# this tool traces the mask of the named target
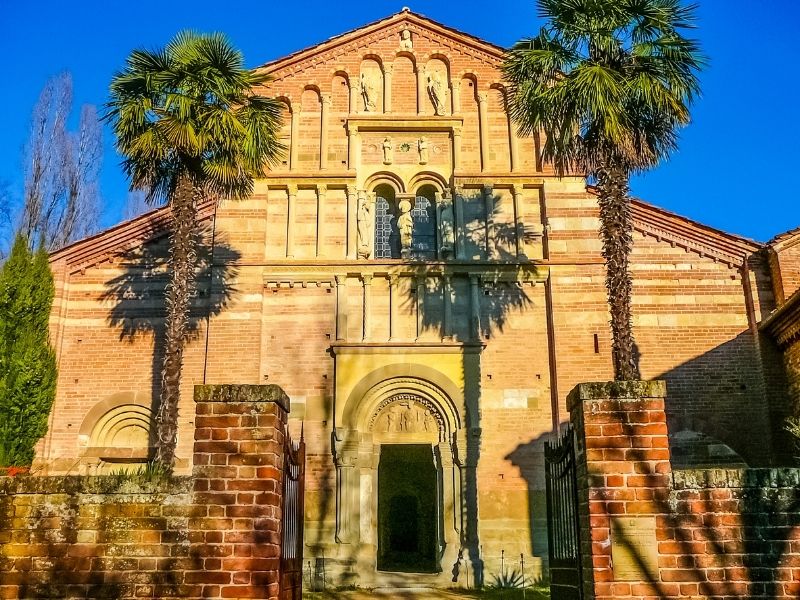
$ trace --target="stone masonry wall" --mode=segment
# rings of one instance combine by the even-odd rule
[[[797,598],[800,593],[800,469],[712,470],[672,471],[664,406],[666,387],[662,381],[578,385],[570,395],[571,416],[576,431],[584,584],[587,599],[626,598],[646,599],[693,598]]]
[[[198,386],[194,392],[197,405],[193,477],[169,479],[125,474],[100,477],[48,477],[0,478],[0,598],[279,598],[283,451],[288,399],[278,386]]]

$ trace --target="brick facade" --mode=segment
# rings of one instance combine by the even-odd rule
[[[584,589],[587,599],[622,598],[648,599],[745,597],[750,598],[797,598],[800,586],[800,469],[674,470],[671,465],[665,405],[667,387],[661,382],[641,382],[579,385],[570,395],[571,416],[578,445],[578,471]],[[625,523],[640,524],[635,529],[622,527]],[[634,555],[626,560],[623,553]]]
[[[539,138],[517,136],[502,103],[501,48],[406,11],[263,66],[274,78],[268,93],[284,101],[286,157],[243,201],[198,206],[198,226],[204,246],[193,307],[193,335],[186,350],[177,455],[183,473],[192,469],[193,385],[206,383],[280,384],[293,399],[290,426],[304,425],[308,443],[307,558],[322,561],[338,581],[368,585],[386,583],[374,569],[378,547],[376,491],[380,446],[385,443],[423,443],[432,446],[443,483],[441,514],[448,517],[440,543],[440,575],[421,583],[458,586],[498,572],[501,555],[525,555],[534,575],[540,573],[547,554],[542,451],[553,424],[567,420],[566,392],[581,381],[611,378],[610,338],[596,200],[581,177],[554,178],[551,166],[538,162]],[[703,448],[723,448],[740,463],[769,464],[773,427],[784,390],[777,360],[760,341],[756,324],[774,308],[773,283],[763,245],[707,227],[634,200],[634,327],[643,377],[665,379],[672,389],[666,416],[673,432],[702,438]],[[143,460],[149,443],[146,427],[120,414],[147,415],[157,391],[163,303],[166,209],[159,210],[59,251],[51,257],[57,291],[50,325],[59,360],[59,383],[50,429],[40,446],[38,463],[50,473],[98,473],[122,460]],[[378,192],[414,201],[421,193],[433,196],[436,248],[427,261],[375,258],[374,223]],[[447,85],[438,116],[426,83],[433,73]],[[398,412],[437,422],[386,421],[392,397]],[[372,79],[371,108],[366,111],[360,74]],[[369,219],[358,220],[362,203]]]

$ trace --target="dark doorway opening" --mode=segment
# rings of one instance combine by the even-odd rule
[[[437,476],[432,447],[428,445],[398,445],[382,445],[378,473],[378,569],[384,571],[429,573],[438,571],[436,554],[437,542]]]

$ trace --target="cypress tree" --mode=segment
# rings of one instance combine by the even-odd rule
[[[0,271],[0,464],[19,466],[30,465],[34,457],[34,446],[46,432],[49,413],[55,396],[57,372],[55,354],[49,343],[49,317],[54,294],[54,285],[46,251],[41,249],[32,254],[25,236],[16,237],[10,256]]]

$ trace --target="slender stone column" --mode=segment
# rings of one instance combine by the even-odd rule
[[[348,168],[353,171],[358,171],[360,165],[361,145],[361,139],[360,139],[358,127],[354,125],[348,125],[348,138],[349,142],[348,149]]]
[[[516,133],[516,127],[508,114],[509,143],[511,166],[511,172],[515,172],[519,171],[518,142],[518,137]]]
[[[490,185],[483,185],[483,194],[485,206],[485,227],[486,249],[486,254],[487,258],[496,258],[496,250],[494,236],[494,225],[493,221],[494,205],[494,198],[493,187]]]
[[[453,165],[454,171],[460,171],[462,164],[462,130],[460,126],[453,129]]]
[[[480,304],[479,287],[480,279],[478,275],[470,275],[470,337],[472,341],[479,341],[480,337]]]
[[[515,184],[512,187],[514,218],[515,244],[516,255],[518,258],[525,255],[525,243],[524,214],[522,213],[523,195],[523,189],[521,185]]]
[[[291,115],[290,148],[290,170],[297,170],[299,167],[298,161],[299,143],[299,125],[301,113],[299,104],[297,107],[293,107]]]
[[[370,258],[374,259],[376,254],[375,251],[374,216],[376,213],[376,208],[377,196],[376,192],[368,192],[367,197],[369,209],[369,214],[372,221],[370,228],[371,233],[370,238],[368,241],[369,253]]]
[[[426,83],[426,65],[417,63],[417,90],[418,114],[421,115],[426,114],[426,106],[425,99],[427,86]]]
[[[296,210],[296,198],[298,190],[296,185],[288,185],[287,190],[288,201],[287,208],[287,226],[286,249],[286,258],[294,258],[294,247],[295,229],[294,225]]]
[[[347,260],[352,260],[356,259],[357,231],[357,194],[356,187],[352,185],[348,185],[346,189],[347,197],[347,217],[346,256]]]
[[[452,112],[455,115],[461,113],[460,88],[460,80],[452,80],[450,83],[451,90]]]
[[[388,114],[392,112],[392,87],[393,67],[393,63],[384,63],[384,112]]]
[[[346,341],[347,335],[347,318],[346,281],[346,275],[335,275],[336,291],[336,341]]]
[[[324,184],[317,184],[317,202],[316,237],[316,249],[315,253],[316,257],[321,257],[324,253],[322,243],[322,232],[325,221],[324,216],[325,205],[327,190],[327,186]]]
[[[435,202],[434,206],[435,214],[435,223],[436,225],[434,234],[435,238],[436,251],[437,259],[441,260],[443,256],[442,253],[442,221],[441,214],[443,203],[443,197],[441,192],[435,191],[434,196]]]
[[[452,279],[452,275],[444,275],[442,278],[443,314],[443,327],[442,331],[443,335],[443,341],[449,341],[453,339],[452,324],[452,306],[453,300]]]
[[[466,259],[465,238],[465,224],[463,206],[463,189],[460,187],[455,187],[454,202],[455,232],[455,239],[456,245],[455,250],[457,259],[462,260]]]
[[[416,340],[420,340],[424,332],[424,313],[425,289],[426,279],[423,277],[418,277],[416,281],[415,306],[416,310]]]
[[[400,279],[395,275],[391,275],[389,279],[390,305],[389,326],[389,341],[396,341],[398,332],[398,315],[399,293],[398,284]]]
[[[478,95],[480,141],[481,171],[487,171],[489,166],[488,161],[489,150],[488,145],[488,97],[487,92],[479,92]]]
[[[366,342],[370,340],[371,336],[371,286],[373,275],[369,274],[362,274],[363,292],[363,322],[362,341]]]
[[[359,96],[358,82],[358,78],[356,75],[355,81],[351,75],[348,80],[349,90],[349,114],[354,115],[359,112],[358,108]]]
[[[320,170],[327,170],[328,141],[328,123],[330,110],[332,103],[331,94],[327,93],[321,95],[321,120],[320,143],[320,158],[319,166]]]

